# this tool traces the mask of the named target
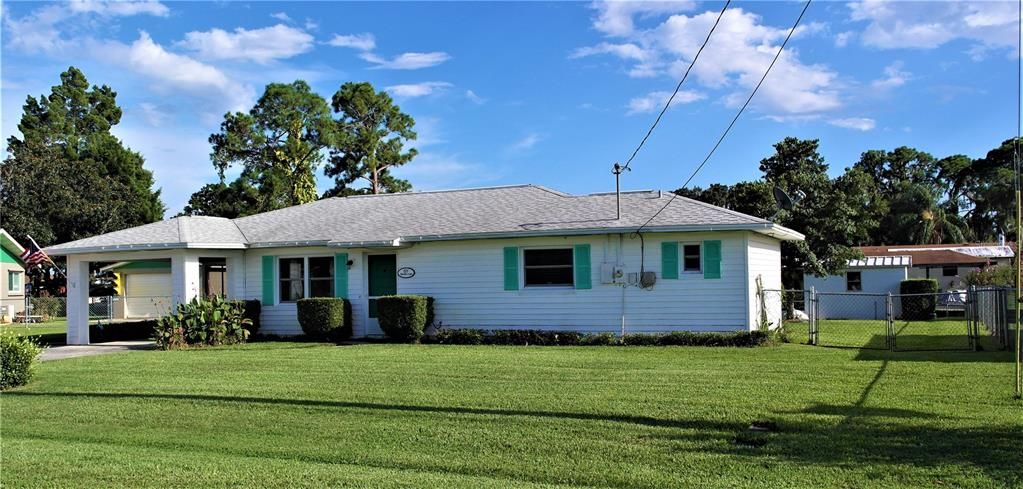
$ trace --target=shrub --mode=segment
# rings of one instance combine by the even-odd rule
[[[243,306],[218,296],[207,299],[195,297],[189,302],[178,306],[177,311],[158,320],[154,329],[155,340],[158,346],[164,349],[178,348],[191,345],[198,346],[208,345],[212,346],[245,342],[249,335],[247,327],[251,327],[251,321],[244,317]]]
[[[257,334],[260,327],[261,303],[259,300],[236,300],[235,302],[241,305],[243,309],[243,317],[250,320],[252,323],[244,328],[249,331],[250,337]]]
[[[468,345],[480,345],[484,343],[486,334],[483,330],[477,329],[452,329],[444,328],[437,331],[435,335],[431,337],[424,338],[424,340],[430,343],[441,344]]]
[[[662,335],[638,333],[625,334],[621,339],[621,344],[628,346],[657,346]]]
[[[309,338],[322,341],[340,341],[348,339],[352,336],[352,326],[351,305],[346,299],[338,298],[309,298],[297,300],[297,307],[298,319],[303,331]]]
[[[105,324],[90,324],[90,341],[95,342],[121,341],[144,340],[152,338],[157,326],[158,320],[144,320],[146,321],[111,323]]]
[[[0,335],[0,390],[3,390],[27,384],[33,375],[34,367],[41,350],[39,346],[30,339],[8,334]]]
[[[427,325],[428,298],[424,296],[412,295],[396,295],[377,298],[378,320],[380,327],[387,336],[394,340],[406,342],[418,342],[422,337]]]
[[[771,338],[770,333],[763,331],[746,331],[725,333],[677,331],[663,335],[659,338],[659,344],[665,346],[700,346],[723,347],[750,347],[761,346],[769,343]]]
[[[578,344],[585,346],[612,346],[620,344],[619,337],[612,333],[596,333],[583,335]]]
[[[911,279],[900,282],[900,294],[925,294],[923,295],[900,296],[902,319],[907,320],[930,320],[936,317],[937,294],[939,287],[937,280],[931,279]]]
[[[985,286],[994,286],[1011,287],[1015,285],[1016,275],[1016,269],[1014,265],[994,265],[972,271],[966,276],[965,281],[968,285]]]
[[[426,328],[434,324],[435,318],[434,307],[435,299],[431,296],[426,296],[427,303],[426,304]]]

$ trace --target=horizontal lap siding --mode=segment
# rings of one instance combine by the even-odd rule
[[[622,287],[600,283],[600,263],[617,261],[619,237],[615,235],[560,238],[530,238],[510,240],[485,240],[419,244],[398,253],[398,267],[413,267],[417,273],[412,279],[398,279],[399,293],[431,295],[436,298],[436,319],[449,327],[512,328],[619,332],[621,328]],[[660,280],[650,291],[628,286],[626,290],[626,327],[628,332],[659,332],[675,330],[733,330],[746,328],[745,255],[742,233],[702,233],[698,234],[645,235],[645,269],[661,276],[660,243],[667,240],[682,241],[722,240],[722,279],[704,279],[702,274],[681,273],[678,280]],[[526,247],[573,246],[578,244],[590,244],[592,289],[550,288],[524,288],[512,291],[504,290],[503,271],[503,248],[508,247]],[[623,257],[626,273],[640,271],[640,240],[626,238]]]
[[[436,297],[436,319],[448,327],[503,328],[525,328],[595,332],[621,332],[622,287],[600,283],[601,263],[616,263],[619,235],[558,238],[527,238],[421,243],[391,252],[397,254],[397,267],[412,267],[415,271],[414,278],[397,278],[398,294],[421,294]],[[626,332],[707,331],[742,330],[749,328],[746,257],[746,235],[741,232],[699,233],[645,234],[645,269],[656,273],[658,281],[650,291],[633,286],[626,288]],[[550,288],[523,288],[511,291],[504,290],[503,251],[505,247],[573,246],[579,244],[590,244],[592,289]],[[367,250],[317,248],[250,249],[245,256],[246,298],[261,299],[261,259],[262,255],[285,256],[322,255],[345,251],[354,263],[349,272],[349,297],[352,303],[355,336],[375,333],[377,328],[368,326],[365,269]],[[701,273],[680,273],[677,280],[661,280],[661,241],[683,242],[722,241],[721,279],[705,279]],[[294,304],[264,305],[262,311],[262,332],[274,334],[301,334]],[[640,271],[640,240],[626,237],[621,255],[626,273]],[[386,249],[372,249],[370,253],[388,253]]]
[[[760,310],[760,299],[757,295],[756,278],[760,276],[764,290],[782,290],[780,241],[772,238],[753,233],[748,233],[749,276],[748,291],[751,329],[755,329],[758,325]],[[767,312],[767,319],[772,328],[779,326],[782,320],[782,306],[780,293],[767,293],[764,299]]]

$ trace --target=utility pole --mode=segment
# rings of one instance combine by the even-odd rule
[[[613,166],[612,172],[615,176],[616,194],[616,220],[621,220],[621,208],[620,185],[620,175],[625,171],[631,171],[631,169],[627,167],[622,167],[617,161]]]

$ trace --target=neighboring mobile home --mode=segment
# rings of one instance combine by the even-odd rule
[[[0,229],[0,321],[11,321],[17,315],[24,311],[26,287],[25,267],[20,257],[25,250],[6,230]]]
[[[761,305],[756,293],[758,277],[766,289],[781,289],[780,241],[804,239],[801,234],[758,218],[658,191],[621,193],[621,219],[616,218],[615,193],[575,196],[533,185],[331,198],[243,218],[180,217],[46,248],[48,254],[68,256],[69,343],[89,343],[85,316],[89,262],[170,261],[170,300],[175,304],[209,292],[204,263],[222,263],[223,291],[228,298],[259,299],[262,303],[261,332],[286,335],[301,334],[294,301],[303,297],[334,296],[351,300],[355,337],[381,336],[375,313],[376,298],[393,294],[424,294],[436,298],[436,321],[450,327],[551,329],[596,332],[732,331],[756,329]],[[768,320],[777,326],[781,304],[770,304]]]

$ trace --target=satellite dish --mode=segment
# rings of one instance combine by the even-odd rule
[[[774,186],[773,190],[773,194],[776,202],[779,208],[785,210],[791,210],[794,205],[793,199],[789,197],[789,196],[784,190],[777,186]]]

